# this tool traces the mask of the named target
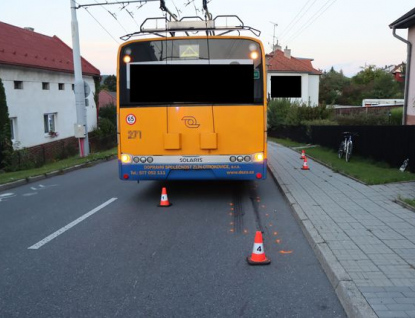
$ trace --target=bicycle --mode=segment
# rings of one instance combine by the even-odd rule
[[[338,154],[339,159],[342,159],[344,155],[345,157],[346,162],[349,162],[352,154],[353,145],[352,136],[358,136],[358,134],[356,133],[347,132],[343,132],[344,139],[341,143],[339,147]]]

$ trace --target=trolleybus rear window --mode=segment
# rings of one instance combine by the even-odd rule
[[[169,65],[161,64],[153,65],[133,64],[130,68],[130,101],[134,103],[163,103],[167,104],[178,103],[216,104],[223,103],[227,104],[232,103],[252,104],[254,101],[254,69],[252,64],[240,65],[241,64],[233,65],[211,65],[177,64]]]
[[[237,38],[200,38],[182,39],[168,39],[131,42],[122,47],[120,51],[119,86],[120,107],[142,106],[171,105],[179,103],[192,104],[255,104],[262,105],[264,101],[263,84],[264,80],[262,54],[260,44],[252,40]],[[129,58],[128,64],[123,59],[127,54]]]

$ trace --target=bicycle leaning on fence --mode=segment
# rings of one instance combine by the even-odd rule
[[[338,152],[338,157],[341,159],[344,155],[345,157],[346,162],[349,162],[352,154],[353,146],[353,142],[352,137],[357,136],[359,135],[356,133],[347,132],[343,132],[343,136],[344,140],[340,144]]]

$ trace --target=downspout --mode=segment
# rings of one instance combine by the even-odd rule
[[[393,36],[398,39],[407,44],[407,62],[405,74],[405,85],[404,98],[403,113],[402,124],[405,125],[407,124],[407,113],[408,105],[410,74],[411,59],[412,51],[412,45],[410,41],[406,40],[398,35],[396,33],[396,27],[393,27]]]

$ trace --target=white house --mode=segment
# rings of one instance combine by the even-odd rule
[[[407,68],[405,76],[405,99],[404,108],[406,111],[404,114],[404,124],[415,125],[415,51],[413,47],[415,43],[415,8],[414,8],[388,26],[394,30],[394,35],[406,43],[408,48],[407,63],[406,62]],[[395,33],[396,29],[408,29],[408,36],[406,40],[402,38]]]
[[[283,51],[277,46],[274,52],[267,54],[267,74],[268,98],[289,98],[295,101],[303,102],[312,106],[317,106],[319,97],[319,83],[321,72],[313,68],[312,63],[313,59],[292,57],[290,48]]]
[[[15,148],[31,147],[62,139],[66,139],[74,136],[74,125],[76,121],[76,109],[75,105],[72,49],[56,36],[50,37],[35,32],[30,28],[21,28],[0,22],[0,77],[4,85],[12,130],[12,137]],[[94,101],[95,81],[99,81],[100,74],[99,70],[82,58],[83,77],[90,87],[92,93],[87,97],[89,105],[87,109],[88,130],[91,131],[97,124],[97,109]]]

